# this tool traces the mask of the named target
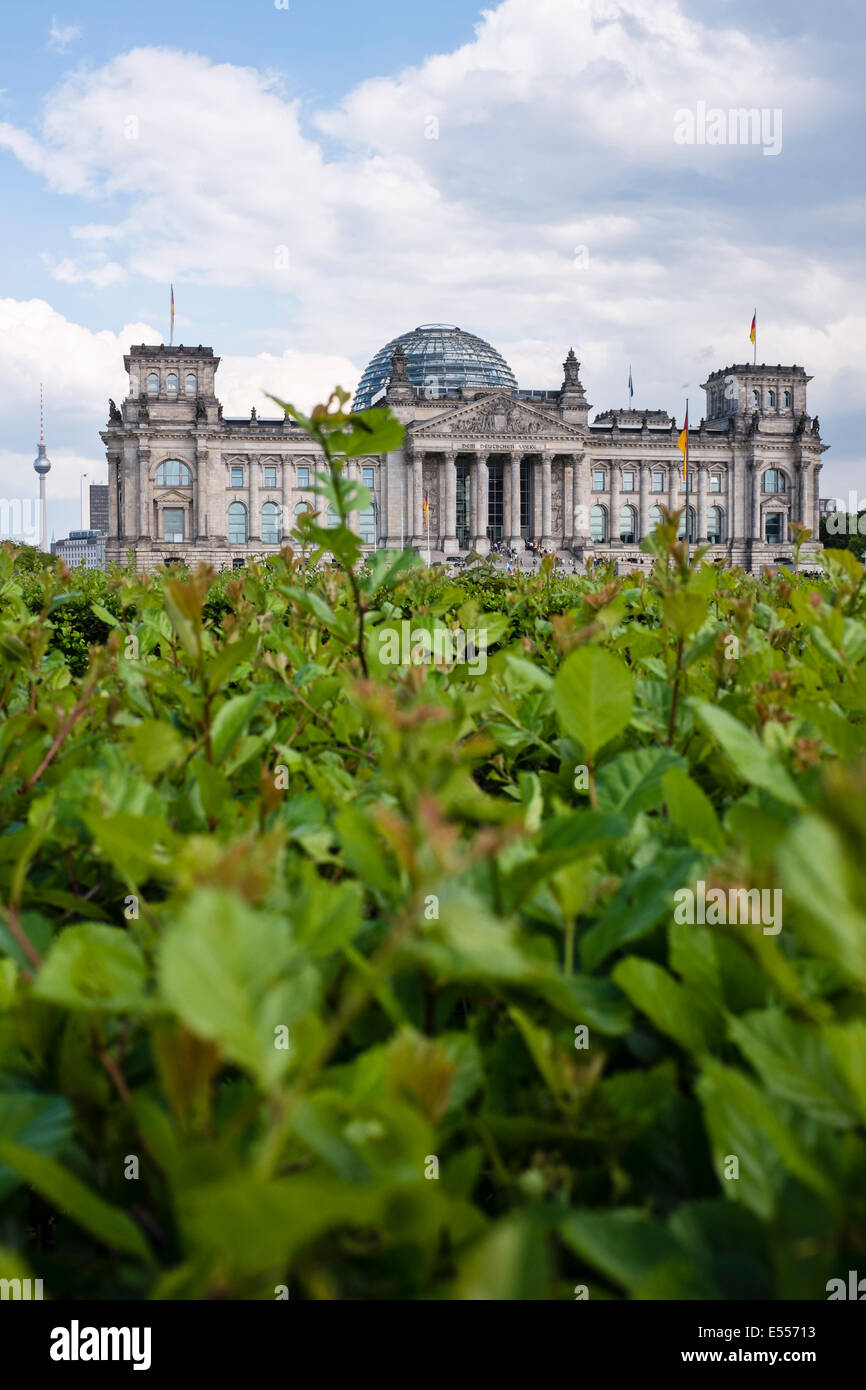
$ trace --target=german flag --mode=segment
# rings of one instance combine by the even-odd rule
[[[425,492],[423,505],[424,521],[425,525],[429,525],[429,505],[428,494]]]
[[[688,404],[686,407],[684,424],[678,439],[678,447],[683,455],[683,476],[684,482],[687,478],[688,458]]]
[[[756,309],[751,323],[749,338],[752,344],[755,344],[756,338]]]

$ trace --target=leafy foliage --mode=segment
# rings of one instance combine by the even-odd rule
[[[505,577],[482,566],[458,579],[423,569],[413,556],[378,553],[364,566],[349,527],[323,528],[314,515],[281,554],[237,573],[81,574],[0,552],[0,1203],[2,1275],[29,1267],[52,1297],[273,1298],[280,1284],[305,1298],[573,1298],[576,1284],[597,1298],[814,1298],[863,1251],[866,1231],[866,605],[862,567],[848,551],[830,552],[821,581],[786,572],[760,579],[690,563],[671,517],[650,538],[651,573]],[[344,457],[393,448],[400,429],[383,411],[347,417],[340,393],[302,423],[328,456],[319,499],[344,521],[369,498],[342,474]],[[677,921],[674,895],[697,884],[783,891],[783,930]],[[408,618],[414,628],[486,631],[484,664],[388,664],[379,637]]]

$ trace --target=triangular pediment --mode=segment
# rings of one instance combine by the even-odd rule
[[[411,435],[415,440],[433,437],[472,438],[492,438],[522,440],[528,438],[579,438],[584,433],[580,427],[563,421],[559,416],[503,393],[487,395],[465,404],[450,408],[422,423],[415,421],[410,426]]]

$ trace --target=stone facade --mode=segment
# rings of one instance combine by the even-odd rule
[[[665,411],[607,410],[591,422],[576,357],[569,351],[560,390],[463,389],[446,397],[430,396],[409,381],[402,349],[396,349],[385,401],[407,428],[402,448],[385,456],[351,461],[349,474],[372,488],[373,506],[352,519],[367,549],[413,545],[428,550],[423,499],[428,498],[430,549],[434,558],[489,549],[500,538],[521,552],[528,538],[580,564],[592,557],[615,558],[624,567],[648,562],[638,545],[658,518],[657,507],[688,508],[690,539],[711,546],[710,558],[752,569],[791,558],[790,521],[802,521],[814,532],[801,557],[812,560],[818,548],[819,476],[824,449],[817,421],[806,414],[807,375],[801,366],[736,365],[710,374],[705,384],[706,417],[690,431],[688,494],[683,476],[676,421]],[[109,464],[109,561],[123,561],[131,551],[140,570],[178,559],[226,567],[279,549],[300,508],[322,506],[310,489],[323,462],[298,427],[286,419],[226,419],[214,391],[218,361],[211,348],[139,346],[124,358],[131,389],[120,410],[111,402],[108,427],[102,432]]]

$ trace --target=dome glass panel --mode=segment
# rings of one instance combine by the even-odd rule
[[[391,372],[391,360],[399,343],[406,353],[409,382],[429,399],[459,394],[461,388],[505,388],[516,391],[516,378],[504,358],[486,341],[453,325],[432,324],[421,326],[392,340],[376,353],[364,372],[353,402],[353,411],[364,409],[377,402],[376,398],[387,385]]]

